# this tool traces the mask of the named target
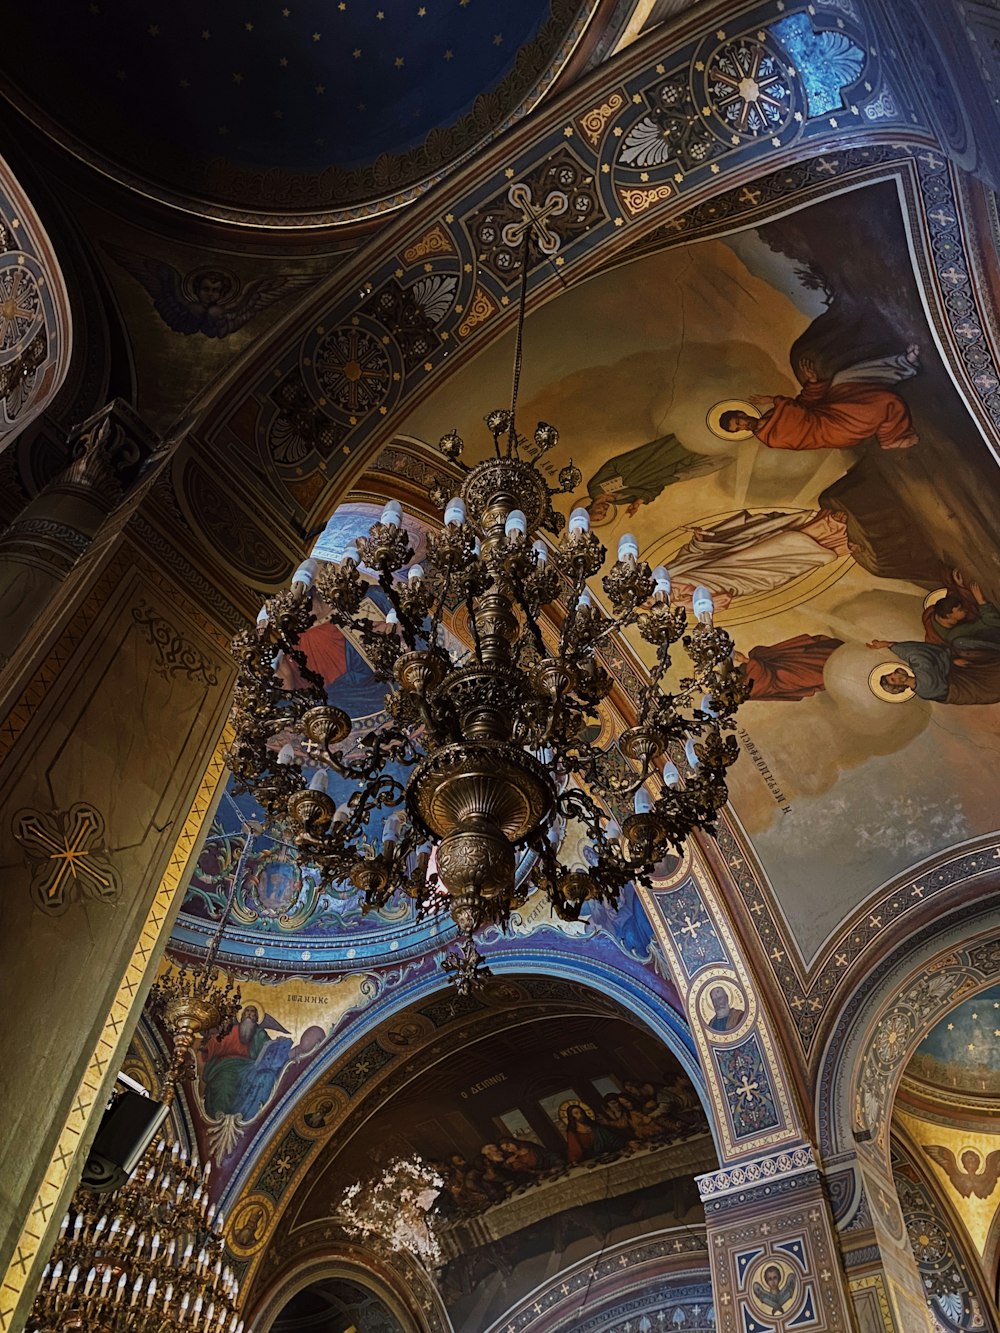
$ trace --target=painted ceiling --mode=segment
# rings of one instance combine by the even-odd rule
[[[928,1033],[907,1066],[907,1077],[927,1087],[924,1091],[931,1092],[935,1087],[946,1093],[972,1094],[972,1099],[1000,1097],[1000,986],[994,986],[959,1004]]]
[[[578,0],[506,0],[502,7],[476,0],[262,0],[176,0],[171,5],[152,0],[59,0],[57,23],[51,6],[20,7],[10,14],[0,64],[7,92],[59,139],[121,179],[189,200],[277,213],[402,201],[406,192],[491,136],[510,117],[534,103],[572,50],[596,5]],[[24,61],[19,53],[45,48],[45,62]]]

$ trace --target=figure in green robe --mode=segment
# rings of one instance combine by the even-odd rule
[[[613,518],[618,506],[626,504],[628,516],[634,516],[641,505],[647,505],[657,498],[666,487],[682,480],[704,475],[718,470],[729,462],[729,458],[698,455],[684,447],[673,434],[669,434],[613,457],[603,464],[586,485],[590,498],[587,504],[592,524],[599,525]]]

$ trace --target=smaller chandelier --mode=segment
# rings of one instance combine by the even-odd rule
[[[695,830],[711,831],[728,794],[724,774],[738,754],[731,718],[750,691],[727,633],[714,625],[710,590],[695,589],[691,626],[684,608],[672,602],[669,573],[641,561],[636,538],[626,533],[601,581],[610,611],[600,606],[588,586],[605,568],[607,554],[581,507],[566,522],[551,500],[580,486],[581,473],[570,461],[552,489],[535,462],[559,441],[555,426],[537,423],[531,460],[515,424],[528,259],[526,238],[511,407],[487,414],[494,455],[465,471],[459,494],[435,493],[445,512],[442,531],[428,535],[426,560],[416,565],[398,501],[387,502],[380,517],[336,565],[308,558],[233,644],[240,667],[233,712],[236,740],[228,759],[240,790],[251,791],[272,820],[282,825],[327,883],[354,885],[367,909],[380,909],[398,891],[417,901],[423,913],[448,909],[466,940],[445,962],[463,991],[486,969],[473,939],[484,927],[504,928],[533,889],[543,890],[560,919],[576,920],[588,899],[616,906],[625,884],[648,878],[670,848],[679,852]],[[324,620],[355,637],[386,692],[386,720],[358,734],[310,663],[305,633]],[[639,694],[635,721],[607,752],[592,743],[598,707],[613,685],[599,655],[611,637],[634,627],[655,658]],[[372,580],[391,607],[382,625],[361,611]],[[579,862],[563,863],[558,848],[570,823],[585,851]],[[443,454],[462,469],[463,440],[454,430],[439,441]],[[665,687],[678,642],[689,660],[679,679]],[[287,657],[303,686],[287,690],[277,674]],[[331,776],[349,794],[338,804],[330,794]]]
[[[218,936],[205,959],[196,966],[173,966],[153,983],[147,999],[147,1007],[151,1014],[159,1018],[170,1035],[172,1047],[171,1061],[164,1078],[161,1100],[170,1102],[178,1082],[194,1076],[193,1051],[195,1041],[214,1031],[227,1032],[237,1021],[241,1004],[241,991],[227,974],[223,985],[221,969],[214,966],[214,952],[218,945]]]
[[[237,1312],[238,1284],[224,1260],[222,1218],[208,1201],[208,1168],[191,1161],[177,1144],[168,1152],[162,1139],[147,1154],[129,1181],[111,1195],[78,1189],[65,1218],[26,1325],[27,1333],[242,1333],[243,1323]]]

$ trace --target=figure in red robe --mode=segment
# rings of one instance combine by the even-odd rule
[[[718,422],[722,430],[733,434],[748,431],[769,448],[799,451],[856,447],[873,436],[882,449],[907,449],[918,442],[907,403],[889,386],[915,374],[918,363],[918,348],[912,344],[904,355],[860,363],[825,380],[819,380],[812,362],[804,359],[800,364],[801,392],[797,397],[754,395],[750,400],[755,406],[766,409],[758,419],[740,410],[723,412]]]
[[[799,701],[824,689],[824,668],[829,657],[844,642],[828,636],[802,634],[773,645],[760,645],[751,649],[749,654],[735,653],[734,658],[742,667],[745,675],[751,683],[750,701]]]

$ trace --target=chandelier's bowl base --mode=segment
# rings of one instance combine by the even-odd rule
[[[443,747],[421,761],[413,770],[407,790],[407,807],[419,825],[440,840],[477,820],[497,828],[511,847],[534,833],[549,816],[556,798],[552,779],[543,765],[533,756],[513,743],[494,741],[458,742]]]
[[[547,483],[536,467],[526,461],[504,458],[490,458],[474,466],[464,480],[461,493],[473,518],[481,522],[489,510],[499,503],[507,513],[517,509],[525,514],[527,532],[535,531],[549,508],[549,495]]]
[[[348,736],[352,728],[352,720],[345,711],[333,705],[317,705],[306,711],[302,717],[302,725],[308,739],[315,744],[325,747],[335,744]]]
[[[514,848],[497,825],[487,820],[473,818],[457,828],[440,843],[437,850],[437,873],[440,881],[453,897],[477,896],[482,899],[493,899],[513,891],[516,864]]]
[[[306,789],[295,793],[288,799],[288,813],[292,821],[306,833],[314,837],[321,833],[330,823],[336,811],[336,804],[327,793],[316,790]]]

